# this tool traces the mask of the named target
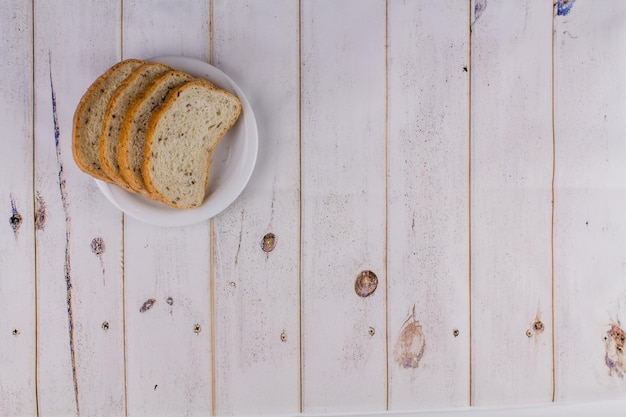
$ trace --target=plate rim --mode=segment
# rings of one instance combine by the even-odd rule
[[[145,59],[145,61],[162,63],[170,66],[176,70],[189,71],[181,67],[196,66],[200,65],[217,73],[231,84],[227,90],[232,89],[242,104],[244,128],[245,151],[243,155],[244,161],[241,175],[239,175],[240,181],[235,183],[234,190],[223,198],[224,202],[205,214],[202,210],[207,200],[200,207],[189,209],[181,209],[171,208],[165,205],[161,208],[172,211],[152,215],[149,211],[142,214],[140,209],[136,210],[124,204],[117,199],[111,189],[115,185],[94,178],[96,184],[106,199],[115,207],[127,215],[142,222],[158,226],[171,227],[187,226],[208,220],[218,215],[231,205],[241,194],[248,184],[255,169],[258,156],[258,127],[253,109],[245,94],[239,86],[230,76],[220,69],[209,63],[200,59],[184,56],[165,55]],[[130,193],[118,187],[120,192]],[[197,77],[207,79],[206,75]]]

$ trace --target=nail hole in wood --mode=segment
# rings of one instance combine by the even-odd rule
[[[287,334],[283,331],[280,336],[280,338],[282,342],[286,342],[287,340]]]
[[[194,332],[196,333],[200,333],[201,331],[201,326],[199,324],[195,324],[194,327]]]
[[[458,329],[454,329],[453,331],[453,335],[454,337],[458,337],[460,333]]]
[[[108,321],[104,321],[101,326],[103,330],[108,331],[110,327],[109,323]]]
[[[16,336],[20,334],[20,331],[18,329],[14,329],[12,332],[13,335]]]
[[[370,327],[368,331],[368,332],[370,336],[374,336],[375,334],[375,329],[372,327]]]
[[[531,337],[533,336],[533,333],[529,328],[526,332],[526,336],[530,338]]]
[[[377,287],[378,283],[378,279],[376,275],[371,271],[367,270],[362,272],[356,277],[355,284],[355,293],[361,297],[367,297],[374,293]]]

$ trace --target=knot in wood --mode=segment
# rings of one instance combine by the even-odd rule
[[[95,237],[91,242],[91,249],[94,254],[99,256],[100,255],[104,253],[105,249],[105,245],[103,239],[99,237]]]
[[[22,222],[22,217],[19,213],[15,213],[10,217],[9,222],[13,231],[16,232],[19,228]]]
[[[377,288],[378,283],[378,279],[376,275],[371,271],[367,270],[362,272],[356,277],[355,284],[355,293],[361,297],[367,297],[374,293]]]
[[[155,299],[151,298],[147,300],[146,300],[140,308],[140,313],[143,313],[147,311],[151,308],[152,308],[156,301]]]
[[[269,252],[273,251],[276,245],[276,236],[272,233],[268,233],[263,236],[261,244],[261,247],[264,252]]]

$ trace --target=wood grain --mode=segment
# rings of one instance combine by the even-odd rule
[[[126,335],[126,347],[128,414],[133,415],[205,415],[210,413],[212,401],[211,394],[211,321],[208,300],[210,296],[208,245],[208,228],[205,223],[181,228],[159,228],[138,223],[132,225],[126,220],[126,283],[125,287]]]
[[[556,7],[554,19],[554,35],[555,177],[555,342],[556,400],[578,400],[621,397],[624,389],[623,372],[623,321],[626,316],[626,256],[623,249],[626,236],[626,168],[625,123],[626,101],[624,97],[626,82],[620,75],[626,70],[626,54],[623,48],[623,40],[626,35],[626,3],[612,1],[594,2],[575,2],[570,8]]]
[[[389,219],[387,253],[389,345],[389,408],[394,410],[469,405],[469,212],[469,4],[460,5],[453,1],[425,2],[390,1],[388,13],[388,139],[388,215]],[[406,319],[414,313],[409,322],[419,321],[421,334],[415,334],[412,347],[402,346],[402,336],[408,332]],[[420,356],[420,360],[407,360],[407,351]]]
[[[213,64],[231,76],[244,91],[255,113],[259,132],[259,153],[254,173],[248,185],[238,200],[214,219],[215,345],[215,410],[217,415],[240,414],[293,413],[300,411],[300,305],[299,258],[300,254],[299,165],[299,3],[288,0],[262,3],[254,1],[213,1]]]
[[[471,49],[471,318],[472,405],[486,405],[546,402],[552,400],[552,361],[551,320],[552,316],[551,237],[552,130],[551,121],[551,57],[552,4],[527,1],[512,2],[500,1],[479,2],[473,1]]]
[[[119,415],[124,413],[125,402],[124,383],[123,321],[121,256],[122,228],[120,212],[108,203],[97,189],[92,178],[78,170],[72,159],[71,140],[73,112],[80,98],[95,78],[119,60],[120,10],[118,2],[90,2],[68,1],[61,4],[35,2],[35,69],[35,182],[39,209],[45,206],[45,222],[37,232],[37,295],[38,401],[40,415]],[[104,322],[110,323],[107,331],[101,326]],[[81,42],[67,41],[80,38]]]
[[[125,220],[125,276],[126,346],[128,409],[129,415],[208,415],[212,408],[212,358],[211,335],[212,331],[209,234],[209,221],[181,228],[165,228],[148,225],[127,216]],[[147,1],[124,2],[123,45],[124,57],[146,58],[169,55],[181,55],[207,60],[209,52],[209,11],[206,1],[187,1],[184,6],[163,2],[157,4]]]
[[[367,411],[384,409],[386,405],[386,282],[384,262],[385,242],[385,3],[377,1],[312,2],[303,0],[301,9],[302,53],[302,292],[303,410],[307,412],[362,410]],[[364,271],[372,271],[378,278],[378,288],[371,296],[363,298],[355,293],[355,280]]]
[[[579,405],[577,401],[619,398],[624,390],[626,238],[626,125],[625,72],[626,5],[619,1],[393,0],[296,1],[192,0],[184,3],[144,0],[35,2],[8,1],[0,4],[0,117],[7,146],[0,158],[0,286],[0,415],[228,415],[367,412],[382,415],[389,410],[418,415],[442,408],[441,415],[589,415],[621,415],[623,400]],[[153,227],[122,215],[72,161],[71,137],[73,109],[93,80],[122,58],[146,58],[178,54],[211,62],[231,76],[246,93],[256,113],[260,137],[259,158],[251,181],[238,200],[213,220],[182,228]],[[468,411],[463,407],[548,403],[554,398],[556,406]]]
[[[32,69],[33,65],[32,46],[32,10],[29,4],[18,1],[11,1],[0,4],[0,70],[3,75],[0,79],[0,123],[3,127],[3,135],[9,147],[0,153],[0,201],[2,218],[0,228],[0,416],[17,416],[27,413],[33,415],[37,413],[36,390],[36,328],[34,246],[33,151],[33,92]]]

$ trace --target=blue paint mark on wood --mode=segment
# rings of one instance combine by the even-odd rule
[[[576,0],[560,0],[556,2],[557,10],[557,15],[560,16],[566,16],[571,10],[575,1]]]
[[[474,7],[474,23],[478,20],[486,9],[487,7],[487,0],[475,0]]]
[[[66,184],[61,152],[60,139],[60,131],[58,119],[56,97],[53,83],[51,57],[49,51],[49,76],[50,84],[54,135],[56,156],[58,168],[58,182],[60,195],[65,218],[65,245],[64,274],[66,289],[66,300],[67,310],[70,353],[76,410],[77,415],[80,415],[77,374],[74,337],[74,329],[72,299],[72,287],[70,253],[71,231],[71,221],[69,213],[69,205],[67,197]]]

